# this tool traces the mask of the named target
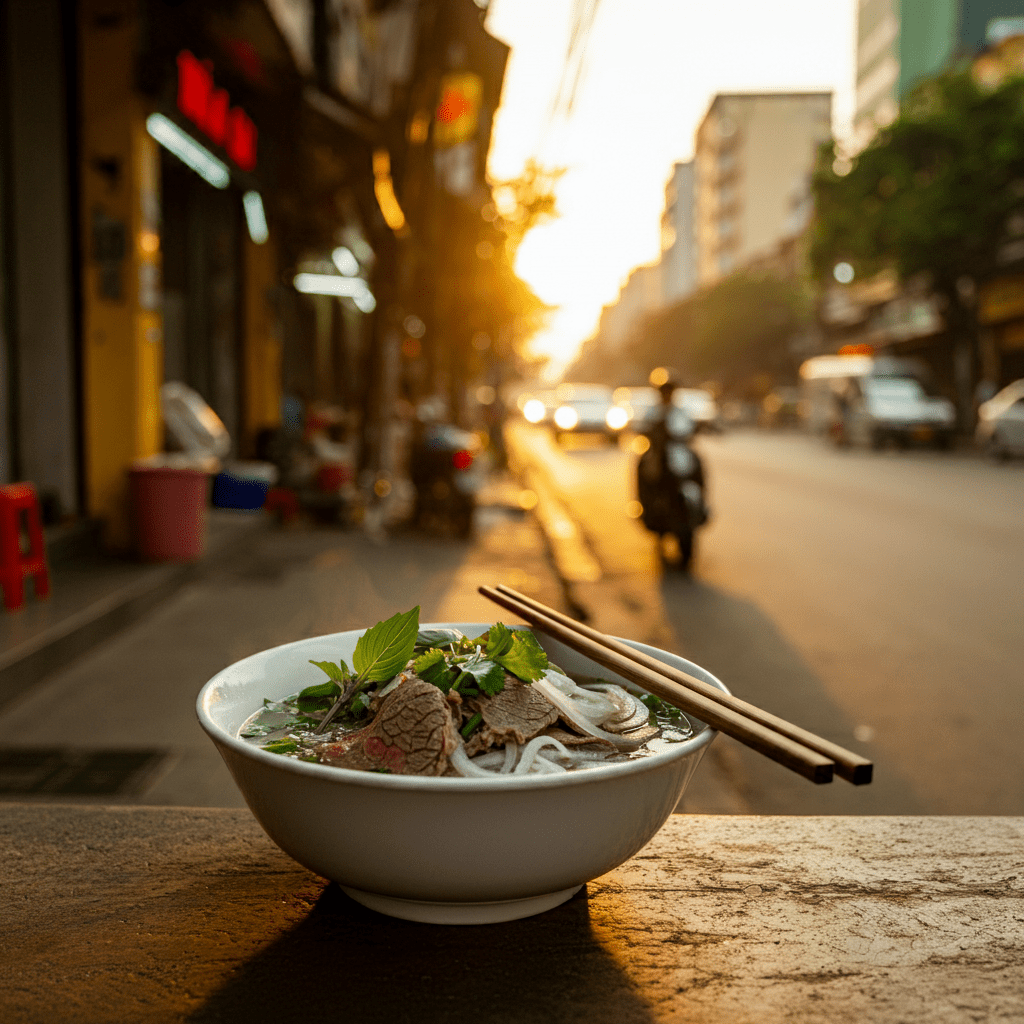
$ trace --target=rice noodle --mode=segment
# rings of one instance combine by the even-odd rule
[[[514,774],[525,774],[531,771],[535,760],[541,760],[552,769],[565,770],[552,764],[545,759],[539,758],[538,754],[541,749],[548,746],[554,747],[564,756],[570,756],[569,751],[559,740],[549,736],[537,736],[528,742],[524,748],[522,755],[515,769]]]
[[[464,745],[460,743],[449,756],[451,765],[459,774],[465,777],[494,778],[497,773],[478,766],[470,759],[466,753]]]
[[[582,714],[571,698],[550,682],[546,676],[532,682],[534,689],[544,694],[553,705],[582,733],[612,742],[619,750],[635,750],[641,745],[641,741],[633,740],[621,735],[603,730]]]
[[[519,753],[519,744],[514,740],[509,740],[506,744],[504,762],[500,770],[502,774],[507,774],[511,773],[518,759]]]

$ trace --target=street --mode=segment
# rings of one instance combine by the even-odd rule
[[[1024,705],[1020,693],[1024,667],[1024,602],[1019,584],[1024,575],[1024,465],[997,466],[966,453],[838,451],[806,435],[741,431],[701,437],[697,444],[707,464],[713,520],[700,536],[692,577],[660,569],[651,537],[625,513],[632,494],[631,458],[617,447],[595,446],[561,449],[536,430],[517,423],[509,432],[515,458],[550,483],[602,568],[600,581],[580,580],[573,588],[599,628],[614,632],[631,619],[650,641],[675,650],[716,674],[739,696],[874,759],[876,780],[868,787],[814,786],[723,736],[709,754],[752,813],[1024,814]]]

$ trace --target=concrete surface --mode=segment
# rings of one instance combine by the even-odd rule
[[[0,1018],[8,1024],[76,1024],[343,1020],[371,1024],[538,1024],[689,1024],[937,1024],[1024,1020],[1024,818],[672,817],[651,843],[624,866],[590,883],[570,902],[537,917],[501,925],[449,929],[386,918],[361,907],[278,851],[245,810],[0,806],[0,878],[4,903],[0,945]]]

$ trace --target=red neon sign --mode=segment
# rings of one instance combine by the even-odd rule
[[[240,107],[230,107],[228,92],[214,86],[211,62],[198,60],[190,51],[181,51],[177,57],[178,71],[177,108],[214,142],[224,148],[230,157],[242,170],[251,171],[256,167],[258,133],[255,124]]]

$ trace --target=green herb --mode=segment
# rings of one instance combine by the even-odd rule
[[[344,661],[339,659],[339,664],[327,661],[317,661],[310,659],[310,663],[320,668],[328,675],[330,679],[337,683],[342,684],[349,678],[350,674],[349,670]]]
[[[343,706],[347,706],[351,714],[358,716],[364,714],[368,703],[354,703],[353,695],[365,690],[368,683],[388,681],[398,674],[412,656],[416,642],[420,607],[416,606],[408,612],[400,613],[369,628],[358,638],[353,654],[353,664],[357,675],[352,679],[344,662],[339,662],[342,678],[336,679],[337,668],[330,662],[313,662],[330,676],[332,681],[344,684],[326,714],[313,731],[319,735]]]
[[[649,721],[651,725],[660,725],[659,717],[674,721],[678,721],[683,715],[682,711],[674,706],[667,704],[654,694],[642,694],[639,699],[650,711]]]
[[[328,709],[342,692],[342,686],[333,680],[307,687],[298,694],[295,700],[296,705],[300,711],[306,713]],[[323,669],[325,664],[337,669],[333,664],[328,662],[320,663],[313,662]]]
[[[510,630],[498,622],[488,633],[488,653],[496,663],[513,675],[526,682],[531,682],[542,677],[549,666],[547,655],[534,636],[529,630]],[[491,651],[491,634],[498,630],[494,643],[495,651]]]
[[[411,657],[416,643],[420,607],[416,607],[406,613],[400,613],[365,631],[357,642],[353,656],[353,663],[359,680],[381,681],[390,680],[404,667]]]
[[[467,639],[461,631],[454,629],[436,629],[434,630],[426,630],[418,632],[415,647],[418,652],[454,644],[459,645]]]
[[[453,687],[460,671],[450,668],[446,660],[445,652],[437,648],[433,648],[420,655],[413,663],[413,671],[421,678],[437,687],[446,693]]]
[[[468,739],[475,729],[479,726],[482,721],[482,714],[478,711],[461,728],[460,732],[464,739]]]
[[[295,741],[288,739],[281,739],[265,744],[262,749],[272,753],[283,754],[292,753],[298,749],[298,745]]]
[[[471,677],[480,691],[492,697],[502,691],[505,685],[505,672],[498,660],[493,660],[481,655],[473,655],[459,665],[463,675]],[[460,692],[464,692],[462,688],[460,676]]]

